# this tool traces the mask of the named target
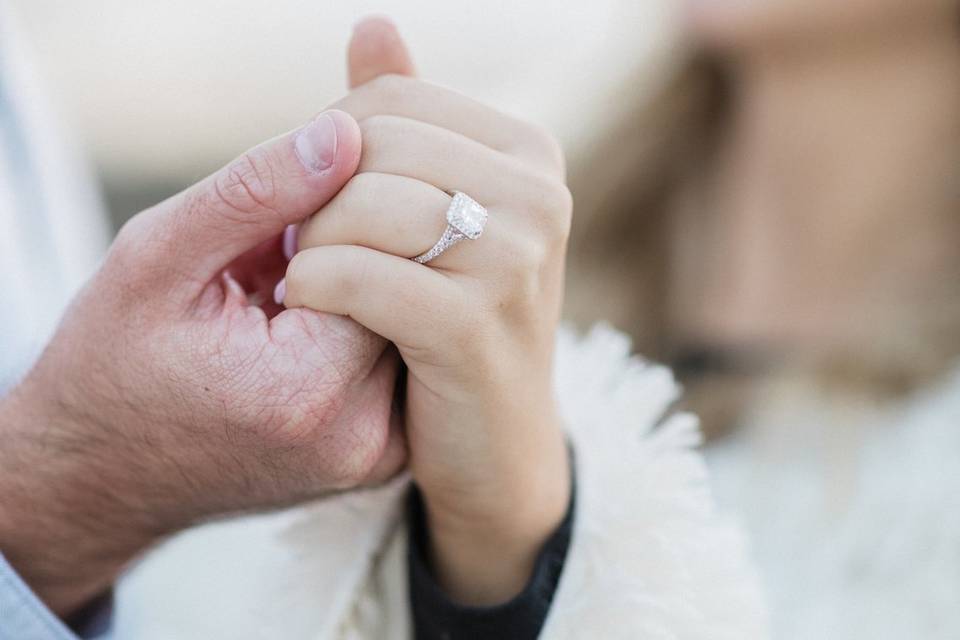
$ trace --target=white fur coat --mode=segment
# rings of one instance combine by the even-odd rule
[[[542,635],[543,639],[752,640],[765,637],[765,617],[757,582],[747,560],[741,531],[715,512],[702,457],[695,449],[701,440],[693,417],[665,413],[679,392],[669,371],[629,357],[629,344],[623,336],[601,326],[581,340],[564,331],[559,338],[556,390],[576,453],[578,500],[570,552]],[[181,534],[147,557],[124,581],[118,595],[117,635],[142,639],[230,638],[313,639],[404,639],[410,637],[405,558],[406,537],[401,496],[408,482],[402,478],[385,487],[337,497],[284,512],[212,524]]]
[[[885,402],[845,392],[831,394],[803,379],[774,384],[736,439],[709,453],[720,501],[744,515],[760,564],[772,614],[772,634],[779,640],[955,640],[960,637],[960,373],[960,369],[937,384],[905,401]]]

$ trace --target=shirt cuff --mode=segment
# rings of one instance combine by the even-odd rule
[[[0,640],[109,640],[112,617],[112,593],[100,598],[73,617],[72,629],[48,609],[0,553]]]
[[[415,486],[410,493],[407,507],[411,533],[408,554],[410,595],[415,636],[416,640],[465,640],[499,638],[510,638],[514,640],[534,640],[539,634],[546,620],[565,562],[570,542],[574,515],[575,490],[571,490],[570,504],[562,522],[543,546],[538,556],[530,579],[523,591],[508,602],[492,607],[473,607],[460,605],[450,600],[433,576],[428,563],[429,534],[421,495]]]

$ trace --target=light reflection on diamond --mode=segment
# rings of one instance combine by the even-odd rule
[[[447,222],[470,239],[476,239],[482,234],[488,215],[486,209],[467,195],[457,191],[453,197],[452,201],[447,213]]]

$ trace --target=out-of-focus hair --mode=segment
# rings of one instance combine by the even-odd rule
[[[674,366],[687,389],[687,406],[702,415],[708,435],[720,433],[731,425],[765,373],[764,363],[733,361],[702,360],[687,352],[670,327],[671,214],[680,205],[709,216],[706,185],[729,111],[730,83],[721,63],[703,54],[693,55],[656,95],[650,96],[633,87],[624,87],[618,101],[633,107],[622,111],[608,129],[570,162],[570,184],[577,204],[569,252],[567,316],[582,326],[603,318],[632,335],[637,351]],[[960,292],[926,315],[918,326],[890,326],[885,338],[868,347],[833,345],[796,356],[789,373],[801,370],[813,373],[815,381],[834,388],[850,386],[889,398],[915,389],[952,365],[960,348]]]
[[[571,235],[567,314],[576,321],[586,323],[602,316],[632,335],[639,350],[659,359],[670,359],[672,342],[666,327],[666,271],[669,258],[667,231],[670,210],[681,192],[690,192],[709,164],[726,112],[726,84],[720,64],[705,55],[694,55],[655,96],[642,95],[634,86],[623,87],[616,101],[634,106],[621,112],[607,130],[570,162],[570,184],[576,200],[576,214]]]

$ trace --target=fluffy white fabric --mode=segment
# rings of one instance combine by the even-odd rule
[[[782,640],[821,638],[849,640],[960,639],[960,370],[938,386],[905,403],[886,405],[848,394],[825,395],[807,383],[778,386],[738,440],[711,453],[722,502],[742,511],[749,524],[769,593],[775,637]]]
[[[746,562],[742,538],[736,526],[722,520],[714,510],[703,460],[694,449],[701,441],[695,418],[678,413],[657,424],[680,392],[669,370],[629,357],[630,344],[623,335],[599,326],[582,343],[570,334],[561,333],[557,377],[560,404],[576,451],[579,504],[571,549],[543,638],[635,638],[671,640],[709,638],[715,640],[761,638],[765,630],[759,590]]]
[[[544,632],[543,638],[642,638],[646,640],[747,640],[766,637],[762,599],[738,529],[718,516],[713,507],[704,464],[694,447],[700,443],[696,423],[690,416],[675,415],[658,424],[678,394],[670,372],[630,357],[626,338],[600,326],[583,341],[564,331],[559,338],[556,391],[576,450],[578,506],[570,552]],[[128,577],[120,591],[118,626],[122,637],[153,638],[409,638],[403,551],[406,543],[401,497],[407,481],[401,478],[384,488],[338,497],[282,513],[208,525],[179,536],[151,555]]]

